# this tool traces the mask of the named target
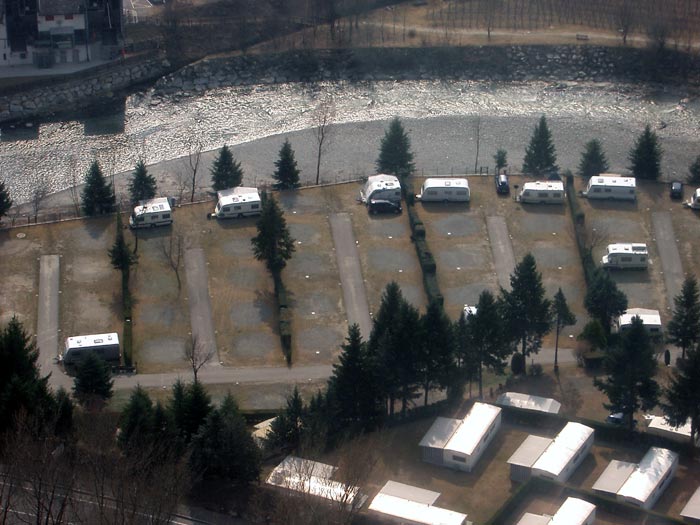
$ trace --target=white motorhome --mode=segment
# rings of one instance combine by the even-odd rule
[[[590,178],[586,190],[581,194],[590,199],[603,199],[636,200],[636,179],[633,177],[623,177],[619,175],[611,174],[602,174]]]
[[[427,178],[424,182],[421,188],[421,193],[415,196],[417,199],[425,202],[469,202],[470,198],[470,189],[467,179],[463,178]]]
[[[105,333],[103,334],[85,335],[70,337],[66,339],[64,351],[60,358],[65,365],[72,365],[78,363],[89,353],[93,353],[106,361],[119,361],[121,356],[118,333]]]
[[[360,198],[361,202],[366,204],[373,200],[385,200],[397,203],[401,201],[401,186],[397,177],[391,175],[381,174],[368,177],[367,181],[360,192]]]
[[[660,314],[658,310],[639,308],[629,308],[614,321],[613,331],[619,333],[624,332],[630,328],[635,317],[639,317],[648,333],[653,337],[659,337],[663,335],[663,331]]]
[[[700,209],[700,188],[699,188],[694,191],[692,198],[688,201],[686,202],[686,206],[690,207],[692,209],[696,210]]]
[[[161,197],[143,201],[135,207],[129,219],[129,226],[132,228],[141,228],[170,225],[173,221],[172,216],[172,207],[171,200],[167,197]]]
[[[560,181],[538,181],[534,182],[529,182],[525,183],[517,199],[523,203],[559,204],[563,204],[565,199],[564,184]]]
[[[213,215],[219,219],[236,217],[240,218],[248,216],[260,215],[261,211],[261,199],[257,188],[251,187],[236,187],[217,192],[218,201],[214,210]]]
[[[647,245],[643,243],[615,243],[607,246],[606,254],[602,258],[601,265],[606,268],[629,269],[646,269],[648,266],[648,254]]]

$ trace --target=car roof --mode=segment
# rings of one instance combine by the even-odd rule
[[[682,182],[680,181],[674,181],[671,183],[672,187],[682,187]]]

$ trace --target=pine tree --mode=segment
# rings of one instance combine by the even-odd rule
[[[498,149],[496,153],[493,158],[494,158],[496,174],[500,174],[501,170],[507,166],[507,151],[503,149]]]
[[[273,450],[279,449],[285,451],[295,451],[299,449],[302,441],[302,433],[304,418],[304,405],[296,385],[291,395],[287,398],[285,411],[276,417],[272,423],[266,439],[266,448]]]
[[[186,424],[185,420],[186,418],[185,410],[186,404],[186,388],[185,384],[181,379],[177,379],[172,388],[172,394],[167,407],[167,411],[179,438],[183,439],[184,441]]]
[[[94,409],[99,409],[113,396],[113,382],[108,364],[93,352],[89,352],[82,360],[77,367],[74,381],[73,392],[75,397],[81,405]]]
[[[153,410],[153,404],[148,394],[141,386],[137,386],[133,391],[126,405],[122,411],[120,416],[118,442],[122,449],[142,449],[146,443],[152,442],[154,417]]]
[[[261,214],[256,224],[258,233],[251,241],[256,259],[265,262],[267,268],[274,278],[278,277],[295,250],[294,241],[289,232],[283,212],[272,195],[263,194]]]
[[[226,144],[221,149],[211,168],[212,182],[213,191],[219,191],[240,186],[243,178],[243,174],[240,163],[235,161],[231,152]]]
[[[606,336],[610,336],[612,320],[622,314],[627,309],[628,305],[627,298],[623,292],[618,289],[616,284],[611,278],[607,272],[599,268],[594,272],[584,300],[584,305],[591,316],[599,321],[605,331]]]
[[[415,171],[415,166],[413,162],[414,157],[411,148],[410,140],[399,118],[395,117],[389,124],[389,128],[385,131],[385,135],[381,140],[379,157],[376,162],[376,168],[379,173],[390,174],[398,177],[411,175]]]
[[[82,192],[82,208],[85,215],[90,216],[105,214],[113,212],[116,206],[116,199],[112,184],[107,182],[97,161],[93,161],[88,171],[84,188]]]
[[[211,399],[201,382],[194,382],[187,385],[185,389],[185,394],[183,402],[183,433],[186,444],[190,442],[193,436],[197,433],[209,414],[212,410]]]
[[[673,299],[675,305],[672,318],[667,326],[668,341],[682,349],[682,357],[684,360],[687,350],[695,348],[700,340],[700,294],[697,281],[694,276],[688,276],[685,280],[680,294]]]
[[[581,156],[581,160],[578,169],[578,174],[583,177],[589,177],[596,176],[607,171],[609,168],[608,162],[599,140],[594,139],[586,143],[584,151]]]
[[[274,185],[274,189],[291,189],[299,187],[299,179],[300,171],[297,166],[295,158],[294,152],[287,138],[279,151],[279,158],[275,162],[276,169],[272,177],[277,181]]]
[[[532,353],[538,353],[542,343],[542,339],[550,330],[550,301],[546,298],[541,274],[537,270],[535,258],[529,252],[516,267],[510,278],[511,291],[501,288],[501,302],[507,336],[520,347],[523,357],[527,357]]]
[[[136,254],[132,252],[124,237],[124,230],[122,223],[121,214],[117,213],[115,241],[108,253],[112,266],[116,269],[127,275],[127,283],[130,267],[137,263],[138,258]]]
[[[128,188],[130,194],[131,204],[135,205],[142,201],[154,198],[156,194],[157,188],[156,179],[148,173],[147,169],[143,161],[139,160],[136,165]]]
[[[0,220],[7,213],[12,206],[13,202],[10,196],[9,191],[6,187],[4,181],[0,181]]]
[[[555,372],[558,368],[558,347],[559,337],[561,329],[567,326],[573,326],[576,322],[576,318],[569,308],[561,288],[559,288],[557,294],[556,292],[552,306],[553,323],[556,331],[555,344],[555,353],[554,366]]]
[[[689,172],[685,180],[690,184],[700,184],[700,155],[695,158],[695,159],[689,167]],[[0,216],[2,215],[0,212]]]
[[[661,174],[661,161],[663,152],[656,134],[647,123],[643,132],[637,139],[634,146],[630,152],[629,157],[631,164],[630,168],[634,176],[642,179],[657,180]]]
[[[454,364],[454,343],[452,337],[451,324],[441,305],[433,300],[428,306],[426,313],[420,318],[420,339],[418,350],[416,366],[424,392],[424,405],[428,405],[428,395],[431,389],[436,388],[447,389],[450,385],[451,374]]]
[[[594,385],[608,396],[609,403],[604,405],[607,410],[623,413],[631,432],[634,425],[634,413],[639,410],[649,410],[657,404],[660,390],[654,378],[657,368],[657,364],[649,336],[645,329],[642,320],[635,316],[630,327],[623,336],[620,345],[608,349],[604,362],[606,378],[594,380]]]
[[[543,115],[535,128],[529,145],[526,150],[524,159],[523,172],[530,175],[539,176],[545,175],[549,172],[557,169],[555,147],[552,141],[552,136],[547,124],[546,117]]]
[[[700,385],[700,352],[696,347],[688,351],[688,357],[679,363],[678,368],[674,373],[668,386],[664,391],[666,402],[661,404],[663,411],[672,426],[683,426],[689,419],[691,426],[690,449],[694,450],[700,422]]]
[[[464,385],[469,381],[469,396],[471,399],[471,388],[473,380],[478,380],[478,358],[475,350],[470,341],[469,322],[468,316],[463,312],[457,320],[453,323],[453,327],[455,350],[455,376],[452,393],[448,392],[448,397],[461,399],[465,389]]]

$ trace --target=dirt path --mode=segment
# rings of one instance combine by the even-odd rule
[[[185,251],[185,266],[192,335],[193,339],[196,343],[198,351],[206,356],[212,349],[216,356],[206,365],[215,367],[220,366],[220,360],[217,352],[211,305],[208,287],[208,279],[207,264],[204,252],[201,248],[195,248]]]
[[[506,222],[504,217],[496,216],[487,217],[487,227],[493,259],[499,283],[504,289],[510,289],[510,276],[513,272],[515,267],[515,262],[512,245]]]
[[[353,232],[350,216],[344,212],[330,215],[330,221],[336,256],[343,292],[344,303],[347,317],[348,325],[358,324],[364,340],[368,339],[371,332],[372,324],[369,313],[369,309],[364,282],[362,275],[359,256]]]
[[[676,237],[669,212],[654,212],[652,215],[652,222],[654,235],[661,262],[667,297],[667,304],[672,308],[674,304],[674,299],[681,291],[683,281],[685,277],[681,260],[677,245]]]
[[[60,259],[58,255],[43,255],[40,259],[40,267],[37,326],[37,345],[39,352],[39,362],[40,372],[42,376],[50,374],[52,378],[51,382],[56,387],[70,388],[71,382],[56,363],[59,348],[58,343],[59,288],[60,270]]]

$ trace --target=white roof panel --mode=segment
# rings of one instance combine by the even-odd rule
[[[134,209],[134,214],[137,215],[148,213],[164,212],[171,211],[170,202],[167,197],[158,197],[160,198],[149,199],[151,200],[141,201]]]
[[[526,467],[531,467],[553,441],[552,439],[533,435],[529,435],[508,460],[507,463]]]
[[[618,495],[636,500],[642,502],[646,502],[649,497],[657,486],[663,479],[666,473],[670,471],[678,460],[678,454],[667,449],[655,447],[651,447],[640,462],[637,468],[629,477],[619,490]]]
[[[616,494],[620,488],[626,481],[632,473],[637,468],[637,464],[633,463],[616,460],[611,460],[607,467],[599,477],[593,486],[593,490],[600,491],[610,494]]]
[[[618,322],[619,326],[626,326],[632,324],[632,319],[637,316],[642,320],[643,324],[650,326],[661,326],[661,320],[659,311],[650,309],[638,308],[630,308],[621,315]]]
[[[558,476],[593,433],[593,429],[579,423],[569,422],[556,437],[550,445],[534,464],[532,469],[537,469]]]
[[[591,178],[590,183],[594,185],[616,186],[625,187],[636,187],[636,179],[633,177],[623,177],[619,175],[615,174],[603,174]]]
[[[532,513],[525,513],[517,523],[516,525],[549,525],[550,521],[550,516],[534,514]]]
[[[691,421],[689,418],[685,424],[677,427],[672,426],[666,419],[665,417],[653,416],[647,428],[649,433],[677,439],[684,441],[689,441],[691,436]]]
[[[465,418],[462,425],[457,429],[449,441],[445,446],[445,449],[469,455],[473,453],[485,433],[501,412],[501,408],[488,404],[476,402]]]
[[[119,345],[119,340],[118,333],[106,333],[102,334],[83,335],[68,337],[66,340],[66,348],[75,349],[100,346]]]
[[[429,178],[424,181],[423,186],[424,189],[438,187],[461,188],[465,188],[465,189],[469,187],[467,179],[463,178]]]
[[[418,446],[443,449],[455,432],[462,424],[462,420],[442,417],[438,417],[424,436]]]
[[[382,489],[375,497],[369,506],[370,510],[414,523],[429,525],[463,525],[466,521],[467,515],[431,505],[440,495],[434,492],[391,481],[388,481]]]
[[[529,190],[538,191],[546,190],[549,191],[557,191],[564,192],[564,186],[563,182],[559,181],[536,181],[534,182],[527,182],[523,184],[523,191]]]
[[[549,522],[550,525],[584,525],[596,508],[593,504],[578,498],[568,497]]]
[[[505,392],[498,397],[496,404],[504,406],[509,406],[531,410],[556,414],[559,412],[561,405],[559,402],[553,399],[514,392]]]
[[[439,498],[440,493],[401,483],[389,480],[385,484],[380,492],[384,494],[393,496],[413,501],[427,505],[431,505]]]
[[[694,493],[682,510],[681,509],[680,516],[700,520],[700,486]]]

